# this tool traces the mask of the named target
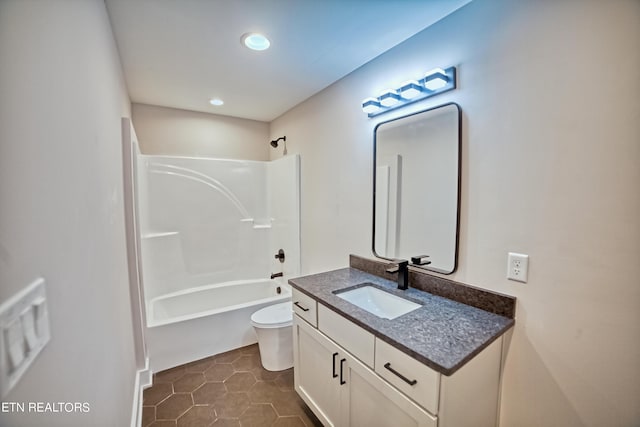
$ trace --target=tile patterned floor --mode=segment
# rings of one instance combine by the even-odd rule
[[[293,369],[277,372],[266,371],[261,366],[257,343],[250,346],[245,347],[160,372],[154,375],[153,386],[144,391],[142,427],[256,427],[261,426],[288,427],[313,427],[322,425],[299,397],[293,388]]]

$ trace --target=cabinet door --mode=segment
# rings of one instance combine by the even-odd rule
[[[342,401],[341,425],[352,427],[387,427],[391,426],[414,427],[437,427],[437,419],[421,408],[379,377],[371,370],[352,356],[342,353],[341,357],[347,359],[342,372],[343,380],[347,382],[341,391]]]
[[[325,426],[342,426],[338,418],[340,414],[340,386],[338,374],[343,351],[339,351],[339,347],[318,331],[294,314],[293,318],[294,342],[294,378],[295,388],[298,393]]]

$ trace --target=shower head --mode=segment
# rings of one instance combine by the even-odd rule
[[[270,144],[273,148],[277,148],[278,147],[278,143],[280,140],[284,140],[282,141],[286,142],[286,136],[284,136],[279,138],[275,140],[272,140],[270,143]]]

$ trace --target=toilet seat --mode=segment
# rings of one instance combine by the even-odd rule
[[[291,302],[285,302],[262,308],[251,315],[251,322],[254,327],[263,328],[275,328],[284,327],[292,325],[292,311]]]

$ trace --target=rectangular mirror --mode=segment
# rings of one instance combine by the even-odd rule
[[[459,220],[461,121],[461,110],[457,104],[451,103],[378,124],[374,131],[374,164],[373,251],[375,256],[388,260],[399,259],[413,260],[412,265],[448,275],[456,270]]]

